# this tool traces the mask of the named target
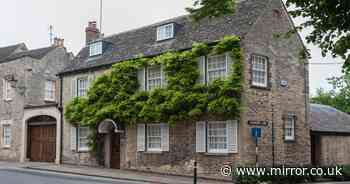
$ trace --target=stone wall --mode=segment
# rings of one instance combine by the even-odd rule
[[[325,166],[344,165],[350,165],[350,136],[340,136],[322,135],[321,137],[320,135],[321,142],[320,140],[321,146],[321,155],[320,160],[321,166]]]
[[[147,152],[136,152],[137,136],[137,126],[127,126],[126,136],[127,150],[126,162],[122,164],[123,168],[152,171],[158,172],[189,175],[193,174],[193,164],[194,160],[197,160],[198,174],[204,176],[212,175],[213,176],[220,176],[220,168],[226,163],[239,163],[239,154],[218,154],[196,153],[196,124],[193,122],[180,122],[175,125],[169,127],[169,152],[161,152],[157,153]]]
[[[36,59],[29,57],[23,57],[12,61],[0,63],[0,68],[0,120],[12,120],[11,128],[12,132],[12,140],[10,148],[5,148],[0,145],[0,160],[7,160],[18,161],[20,160],[21,148],[23,146],[22,139],[22,133],[23,115],[24,107],[29,105],[34,106],[44,105],[48,103],[44,101],[44,88],[46,80],[58,80],[56,74],[60,71],[70,62],[66,51],[63,47],[54,49],[41,59]],[[11,101],[3,101],[3,83],[2,79],[8,75],[13,75],[15,80],[13,84],[14,94]],[[2,134],[2,126],[0,126],[0,131]],[[2,141],[2,136],[0,136],[0,144]]]

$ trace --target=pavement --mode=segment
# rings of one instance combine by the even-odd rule
[[[7,176],[5,180],[0,179],[0,184],[22,184],[24,180],[28,184],[48,184],[46,183],[55,184],[87,184],[94,183],[98,184],[105,183],[128,184],[150,183],[151,184],[193,184],[193,178],[191,177],[171,175],[125,170],[120,170],[99,168],[71,165],[60,165],[45,163],[39,163],[29,162],[25,163],[3,162],[0,161],[0,176]],[[233,184],[227,179],[219,179],[199,178],[197,184]],[[91,180],[95,181],[91,183]]]

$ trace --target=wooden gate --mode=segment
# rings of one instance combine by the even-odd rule
[[[53,162],[55,161],[56,153],[56,125],[41,125],[39,126],[29,126],[28,137],[29,137],[28,154],[30,161],[39,162]]]

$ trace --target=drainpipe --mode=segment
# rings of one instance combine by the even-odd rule
[[[60,122],[61,126],[60,139],[60,165],[62,162],[62,157],[63,153],[62,155],[63,149],[63,78],[60,74],[59,76],[60,84],[60,91],[59,106],[58,108],[60,112]]]

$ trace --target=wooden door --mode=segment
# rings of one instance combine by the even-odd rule
[[[40,126],[30,126],[29,129],[29,157],[31,161],[40,162],[54,162],[56,157],[56,125],[42,125]]]
[[[112,133],[111,138],[111,160],[110,164],[111,168],[118,169],[120,169],[120,134],[114,133]]]

